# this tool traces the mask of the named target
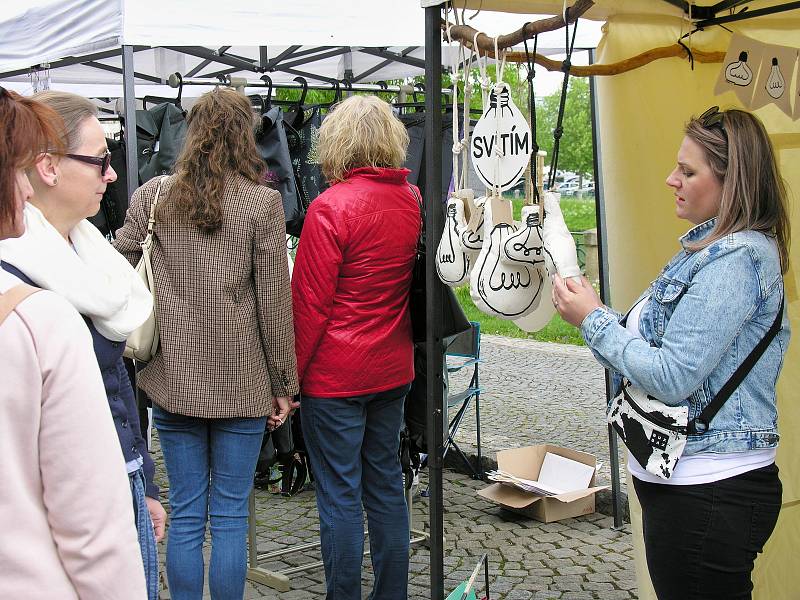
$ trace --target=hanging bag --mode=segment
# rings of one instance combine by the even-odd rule
[[[740,384],[757,362],[780,329],[783,316],[783,299],[773,324],[765,335],[699,416],[688,422],[688,406],[669,406],[635,386],[628,379],[623,380],[622,390],[612,401],[607,414],[607,422],[614,427],[637,462],[650,473],[664,479],[670,478],[684,450],[688,435],[696,435],[707,431],[710,423],[727,399]]]
[[[413,269],[409,297],[409,307],[412,325],[413,339],[414,343],[424,343],[427,335],[427,317],[426,306],[427,284],[426,275],[427,271],[425,237],[425,224],[424,209],[421,198],[415,188],[409,185],[411,191],[417,201],[420,210],[421,222],[420,236],[418,240],[416,257]],[[443,291],[442,337],[446,339],[468,330],[471,326],[464,313],[452,289],[440,283]]]
[[[296,237],[300,235],[307,207],[299,194],[291,157],[289,147],[288,135],[297,136],[296,132],[284,122],[284,115],[280,108],[274,106],[262,115],[260,127],[256,137],[256,144],[260,155],[268,170],[267,183],[280,192],[282,200],[287,233]]]
[[[125,357],[142,362],[148,362],[156,353],[160,342],[160,338],[156,316],[156,295],[152,269],[151,256],[153,241],[153,228],[155,224],[155,213],[161,190],[165,177],[161,177],[158,181],[154,198],[151,204],[146,237],[141,243],[142,255],[136,267],[136,271],[153,297],[153,306],[152,311],[145,322],[130,334],[126,342],[126,347],[123,353]]]

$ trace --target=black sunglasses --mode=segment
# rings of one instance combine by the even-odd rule
[[[65,154],[66,157],[82,162],[95,165],[100,167],[100,171],[101,177],[105,176],[111,163],[111,154],[109,150],[106,151],[102,157],[73,154]]]
[[[697,119],[705,129],[709,129],[715,126],[719,126],[723,133],[725,132],[724,123],[723,125],[724,111],[720,112],[718,106],[713,106],[700,115]]]

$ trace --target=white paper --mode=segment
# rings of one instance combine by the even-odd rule
[[[539,483],[569,491],[588,488],[592,477],[595,471],[595,467],[548,452],[545,456],[539,474]]]

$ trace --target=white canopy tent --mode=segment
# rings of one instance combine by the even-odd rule
[[[392,0],[299,0],[289,3],[232,0],[223,4],[209,0],[171,0],[165,3],[154,0],[29,0],[26,7],[0,6],[0,78],[5,86],[23,93],[33,90],[33,80],[40,76],[52,88],[95,97],[122,97],[122,46],[131,46],[135,54],[135,96],[175,94],[164,86],[171,73],[215,79],[222,75],[257,79],[264,72],[277,84],[301,75],[311,82],[329,82],[346,79],[354,83],[399,79],[424,74],[424,34],[420,8],[400,11]],[[499,33],[511,26],[512,18],[485,13],[471,21],[476,27]],[[599,24],[593,22],[582,29],[575,47],[594,48],[600,36]],[[539,47],[550,53],[559,53],[565,40],[558,34],[541,38]],[[186,96],[199,95],[204,88],[186,88]],[[443,63],[449,66],[451,57],[445,49]]]

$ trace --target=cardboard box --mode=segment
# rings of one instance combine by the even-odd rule
[[[479,495],[507,509],[524,514],[545,523],[588,514],[595,512],[595,493],[609,486],[595,486],[595,478],[593,474],[588,488],[564,493],[552,496],[542,496],[499,483],[494,483],[478,492]],[[597,461],[593,455],[575,450],[547,444],[500,451],[497,455],[498,469],[524,479],[537,480],[546,453],[552,453],[594,467]]]

